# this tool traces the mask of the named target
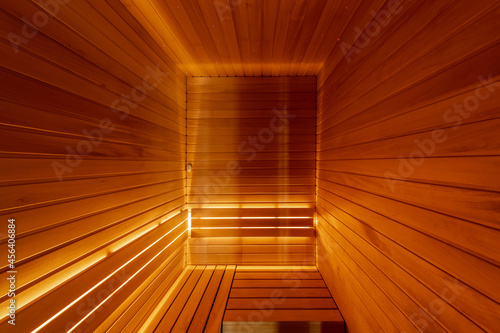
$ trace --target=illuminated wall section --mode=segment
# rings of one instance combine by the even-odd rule
[[[119,1],[73,1],[46,9],[31,1],[12,1],[3,4],[0,13],[0,50],[2,57],[0,68],[0,103],[2,140],[0,144],[1,227],[0,234],[2,259],[0,286],[0,332],[13,332],[6,322],[9,286],[7,279],[7,219],[16,219],[16,332],[92,332],[99,326],[118,328],[138,324],[184,266],[184,244],[187,238],[187,212],[184,208],[185,109],[186,78]],[[26,20],[36,25],[36,32],[27,25]]]
[[[494,332],[500,327],[499,257],[500,157],[499,125],[500,85],[499,9],[496,1],[437,1],[427,2],[405,1],[393,6],[388,2],[367,2],[360,5],[341,37],[346,56],[339,49],[330,56],[318,78],[318,176],[317,215],[318,267],[352,332]],[[367,27],[364,37],[355,43],[356,32]]]
[[[187,162],[192,164],[192,171],[188,173],[188,203],[191,210],[191,234],[188,261],[194,264],[208,263],[237,264],[313,264],[315,260],[313,215],[315,188],[315,153],[316,77],[197,77],[188,79]]]

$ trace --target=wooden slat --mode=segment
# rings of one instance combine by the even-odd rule
[[[289,321],[285,322],[279,321],[274,322],[272,321],[253,321],[247,322],[238,321],[234,322],[223,322],[223,332],[234,333],[245,330],[250,332],[253,330],[259,332],[275,332],[279,330],[292,333],[297,333],[311,331],[321,332],[340,333],[345,332],[345,326],[343,322],[324,322],[314,321],[316,322],[303,321],[299,322],[295,321]]]
[[[175,322],[175,324],[172,329],[174,331],[187,332],[193,319],[193,317],[202,298],[206,292],[207,286],[213,275],[214,274],[215,266],[207,266],[204,270],[202,275],[198,281],[195,288],[192,291],[191,295],[188,300],[185,304],[182,311]],[[165,328],[160,324],[158,327],[161,329]]]
[[[229,265],[226,268],[218,293],[213,305],[212,310],[208,319],[204,332],[211,333],[220,331],[219,330],[224,316],[225,308],[233,279],[236,267]]]
[[[184,253],[182,250],[175,260],[168,262],[168,265],[176,264],[176,269],[172,270],[165,268],[162,274],[157,275],[151,283],[147,283],[147,286],[139,296],[131,295],[130,299],[130,303],[126,309],[122,311],[117,310],[115,311],[118,318],[111,316],[101,324],[100,329],[112,332],[131,332],[138,326],[140,322],[144,321],[148,314],[153,312],[155,305],[159,303],[164,295],[168,292],[182,272],[184,267]]]
[[[342,321],[342,316],[338,310],[323,310],[319,309],[307,310],[297,310],[287,309],[285,310],[275,310],[264,318],[267,321],[289,321],[292,319],[295,321],[321,321],[325,322],[332,321]],[[223,321],[252,321],[251,319],[256,312],[253,310],[231,310],[227,309]]]
[[[355,44],[357,31],[375,22],[368,14],[388,10],[386,1],[361,2],[345,27],[339,42],[349,46],[349,56],[340,50],[331,53],[318,76],[318,166],[317,217],[318,267],[346,320],[350,331],[441,332],[465,330],[471,332],[494,331],[498,323],[498,286],[490,277],[498,278],[499,253],[495,239],[498,229],[497,199],[500,188],[493,168],[499,155],[496,133],[498,126],[498,84],[500,68],[494,59],[500,54],[497,18],[500,12],[498,2],[441,1],[400,3],[378,34],[368,39],[362,48]],[[439,130],[447,137],[440,142],[428,141],[429,135]],[[432,149],[417,163],[416,156],[422,153],[422,141]],[[441,310],[432,309],[438,303]]]
[[[326,288],[308,288],[300,289],[278,288],[270,289],[272,288],[232,288],[230,296],[232,298],[243,298],[262,297],[266,297],[270,298],[277,294],[283,297],[302,297],[306,298],[315,297],[329,297],[330,295]]]
[[[213,218],[209,219],[192,219],[192,228],[215,227],[230,227],[234,226],[253,227],[313,227],[313,218],[294,218],[290,219],[284,218],[274,218],[268,219],[264,218],[254,219],[250,218],[240,219],[222,219]]]
[[[224,318],[223,329],[232,332],[234,328],[264,331],[282,329],[292,332],[296,330],[301,331],[306,327],[310,330],[314,328],[334,332],[341,332],[345,329],[343,320],[324,282],[318,272],[316,267],[299,266],[293,267],[277,266],[271,267],[239,266],[230,293]],[[268,323],[262,326],[262,322]],[[302,326],[300,322],[305,322]]]
[[[267,265],[274,266],[278,260],[280,264],[289,265],[301,265],[306,264],[310,265],[315,263],[315,257],[314,252],[307,252],[303,253],[277,253],[279,254],[271,253],[262,254],[248,253],[192,253],[187,256],[187,259],[191,262],[196,262],[200,264],[238,264],[243,263],[251,265]],[[282,251],[286,251],[285,247]]]
[[[267,245],[271,246],[276,245],[274,238],[270,237],[249,238],[229,237],[214,237],[210,238],[191,238],[189,243],[195,246],[221,246],[230,245],[232,246],[237,245],[246,246],[259,245],[257,246]],[[315,245],[315,237],[288,237],[280,239],[280,244],[288,246],[295,245]],[[279,265],[281,266],[276,267],[288,267]],[[243,266],[239,266],[241,271],[242,267]]]
[[[173,327],[187,303],[191,296],[196,289],[197,293],[194,297],[197,298],[200,294],[201,290],[196,288],[196,287],[200,279],[203,275],[205,280],[209,279],[209,274],[205,274],[204,267],[196,266],[182,288],[177,294],[174,300],[157,326],[155,330],[162,331],[170,331]],[[200,286],[204,287],[204,285],[200,283]]]
[[[297,266],[288,266],[284,265],[276,266],[255,266],[247,265],[243,266],[239,265],[241,266],[237,266],[237,272],[254,271],[264,272],[268,271],[281,272],[289,273],[294,272],[302,273],[309,272],[318,272],[316,266],[303,266],[305,265]]]
[[[308,217],[312,216],[312,209],[298,208],[271,208],[249,209],[219,208],[221,209],[192,209],[191,214],[192,218],[205,217],[267,217],[265,216],[274,217],[292,217],[290,216]]]
[[[285,287],[294,288],[326,288],[323,281],[317,280],[302,280],[298,279],[266,280],[242,280],[238,279],[233,282],[233,288],[287,288]]]
[[[251,244],[243,245],[239,244],[217,245],[212,245],[208,244],[204,245],[195,245],[192,241],[189,248],[191,254],[200,253],[224,253],[228,254],[233,253],[243,253],[254,254],[258,253],[279,254],[284,252],[289,253],[314,253],[315,249],[314,245],[301,244],[297,245],[277,244],[268,245],[264,244]]]
[[[314,237],[315,233],[315,228],[307,228],[301,229],[289,228],[283,227],[285,228],[279,228],[267,229],[263,228],[249,229],[193,229],[191,233],[193,238],[218,237]]]
[[[293,279],[294,276],[300,276],[301,279],[306,279],[321,280],[321,275],[317,272],[304,272],[298,271],[276,272],[253,272],[255,273],[237,271],[234,280],[246,280],[250,279],[255,280],[264,280],[264,279],[268,280],[288,278]]]
[[[221,283],[223,278],[226,267],[225,265],[217,265],[203,297],[198,306],[190,324],[188,332],[194,333],[199,332],[203,330],[209,317],[210,313]]]
[[[335,302],[330,298],[304,298],[306,297],[295,298],[287,297],[279,301],[279,303],[274,306],[280,309],[336,309]],[[228,310],[237,309],[253,309],[255,310],[262,309],[263,299],[261,298],[230,298],[226,307]]]

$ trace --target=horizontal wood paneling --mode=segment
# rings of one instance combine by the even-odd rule
[[[187,190],[192,219],[191,244],[188,259],[194,264],[242,263],[261,264],[301,264],[314,262],[314,249],[310,240],[315,237],[313,219],[315,156],[315,137],[316,81],[314,77],[293,78],[287,77],[262,78],[257,77],[231,78],[188,78],[188,115],[187,160],[194,168],[188,175]],[[198,242],[206,239],[221,239],[225,238],[241,240],[229,243]],[[293,238],[300,242],[289,243]]]
[[[162,294],[170,285],[185,266],[185,244],[188,237],[188,215],[185,209],[186,78],[175,63],[142,27],[119,0],[90,1],[51,2],[57,6],[47,7],[36,1],[18,1],[3,5],[0,11],[0,47],[2,55],[0,66],[0,129],[3,139],[0,145],[0,213],[2,220],[16,218],[16,331],[59,332],[71,330],[93,331],[129,325],[130,313],[138,312],[138,304],[149,310],[156,302],[152,287]],[[1,331],[8,331],[7,316],[7,260],[1,266]],[[23,32],[32,36],[22,40],[15,51],[12,46],[14,35],[23,36]],[[0,232],[1,250],[7,252],[6,233]],[[37,31],[32,31],[25,23],[26,19],[35,24]]]
[[[318,76],[317,177],[317,217],[318,267],[346,319],[348,329],[353,332],[381,331],[390,332],[494,332],[500,324],[497,314],[500,310],[498,281],[500,277],[499,220],[499,199],[500,185],[497,175],[499,153],[498,130],[500,94],[498,57],[500,53],[498,34],[499,2],[444,1],[402,2],[375,36],[353,45],[358,29],[364,29],[378,10],[387,10],[388,2],[362,2],[344,31],[342,40],[352,46],[346,57],[339,47],[333,50]]]

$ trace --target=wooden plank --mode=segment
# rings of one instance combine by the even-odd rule
[[[235,80],[235,78],[211,78],[214,80],[212,81],[203,80],[208,83],[203,85],[202,78],[189,77],[187,91],[188,97],[192,94],[217,94],[230,93],[236,91],[243,93],[309,93],[316,90],[316,86],[315,77],[297,77],[298,80],[292,79],[282,78],[281,82],[275,81],[276,77],[262,78],[253,77],[242,80]],[[301,82],[304,78],[306,82]]]
[[[148,330],[153,331],[161,321],[168,310],[172,304],[175,300],[178,294],[182,289],[190,277],[194,270],[196,266],[188,265],[190,266],[186,266],[180,275],[162,298],[161,300],[149,315],[145,322],[142,324],[141,329],[150,329]]]
[[[430,210],[450,215],[462,219],[474,222],[497,229],[500,227],[500,217],[494,207],[498,206],[500,198],[490,192],[478,190],[457,188],[423,184],[410,182],[402,182],[396,185],[393,192],[388,189],[387,179],[361,176],[361,175],[354,176],[343,174],[331,173],[328,178],[334,183],[350,187],[359,189],[359,187],[370,188],[371,192],[378,195],[384,195],[390,198],[396,199]],[[426,196],[422,196],[426,191],[430,191],[440,196],[440,204],[436,203],[432,198]],[[319,180],[321,184],[329,183],[329,180]],[[480,209],[475,207],[492,207],[489,209]],[[355,182],[361,185],[354,185]],[[463,193],[466,197],[461,196]]]
[[[242,298],[263,297],[272,298],[277,296],[274,295],[281,295],[277,297],[301,297],[307,298],[314,297],[330,297],[329,291],[325,288],[299,288],[297,289],[283,288],[234,288],[231,289],[230,298]]]
[[[234,264],[257,265],[276,265],[277,262],[284,265],[315,264],[315,257],[313,253],[288,253],[284,251],[279,254],[268,253],[264,254],[260,254],[228,253],[190,253],[187,257],[188,262],[192,264]]]
[[[272,219],[264,218],[254,219],[250,218],[238,219],[228,219],[230,218],[222,219],[213,218],[209,219],[192,219],[192,228],[217,227],[232,227],[236,226],[247,227],[313,227],[313,218],[294,218],[290,219],[284,218],[270,218]]]
[[[235,108],[233,109],[209,109],[189,110],[187,117],[188,120],[204,119],[234,119],[238,118],[249,119],[266,119],[270,122],[277,114],[276,110],[272,109],[243,109]],[[316,113],[316,109],[298,109],[293,111],[293,119],[308,118],[315,117]],[[300,138],[287,136],[286,134],[279,133],[275,133],[275,137],[285,136],[289,141],[302,141]],[[224,135],[221,133],[220,137],[225,137],[229,140],[233,141],[242,136],[237,133],[230,135]],[[189,142],[193,142],[193,140],[201,140],[192,134],[188,133]],[[211,142],[218,139],[216,137],[203,138]],[[310,135],[301,138],[310,138]],[[239,142],[244,141],[244,139],[239,139]]]
[[[167,172],[138,174],[112,177],[96,177],[90,184],[89,179],[72,181],[72,185],[81,189],[76,197],[73,187],[69,187],[64,183],[60,182],[40,183],[30,183],[22,185],[10,186],[11,192],[9,196],[6,192],[0,193],[0,210],[7,209],[12,209],[44,202],[62,200],[68,200],[68,198],[96,196],[108,192],[110,188],[114,191],[118,191],[140,185],[152,184],[162,182],[167,182],[182,179],[182,172],[176,171],[171,171]]]
[[[315,249],[315,245],[307,245],[306,243],[298,245],[275,244],[267,245],[256,244],[242,245],[238,244],[224,245],[195,245],[191,242],[189,249],[191,254],[200,253],[224,253],[228,254],[237,253],[246,253],[250,254],[263,253],[273,254],[288,253],[314,253]]]
[[[284,184],[276,186],[257,186],[259,185],[251,186],[239,186],[235,184],[232,186],[225,186],[218,190],[218,195],[231,195],[264,194],[268,194],[286,195],[287,193],[291,195],[294,194],[308,194],[314,192],[314,186],[304,186],[298,185]],[[204,192],[206,184],[195,183],[194,186],[187,187],[188,193]]]
[[[295,92],[292,94],[288,92],[274,92],[270,91],[254,92],[244,92],[238,91],[237,94],[230,94],[226,92],[222,93],[188,93],[188,101],[199,103],[208,102],[247,102],[257,100],[264,102],[267,101],[285,101],[289,102],[296,101],[311,101],[316,102],[316,92],[311,90],[308,92]]]
[[[343,322],[342,316],[338,310],[323,310],[319,309],[311,310],[294,310],[289,309],[285,310],[275,310],[262,318],[266,321],[290,321],[293,317],[293,320],[298,321],[339,321]],[[256,312],[253,310],[231,310],[227,309],[223,321],[251,321],[252,315]]]
[[[306,194],[289,194],[285,192],[282,192],[277,194],[249,194],[245,195],[231,194],[211,195],[201,194],[190,194],[187,199],[194,203],[203,203],[208,201],[211,203],[222,203],[226,204],[237,203],[241,204],[242,201],[248,203],[301,203],[314,202],[314,193]]]
[[[187,332],[190,326],[193,321],[195,313],[200,305],[202,298],[206,292],[210,281],[213,275],[215,270],[215,266],[205,266],[203,273],[198,282],[192,291],[191,295],[185,304],[174,325],[172,329],[174,331],[183,332]],[[168,311],[166,315],[169,315]]]
[[[192,319],[191,323],[187,332],[193,333],[203,331],[209,317],[213,305],[223,278],[226,267],[225,265],[217,265],[214,272],[201,301],[200,302]]]
[[[281,265],[277,266],[237,266],[237,272],[252,271],[259,271],[263,272],[270,271],[275,271],[279,272],[282,271],[293,272],[295,271],[299,273],[304,272],[318,272],[318,269],[314,266],[288,266]]]
[[[247,279],[258,280],[268,279],[271,280],[275,279],[292,278],[293,280],[293,276],[300,276],[301,279],[308,279],[321,280],[321,275],[316,272],[302,272],[298,271],[276,272],[243,272],[237,271],[234,278],[236,280],[249,280]]]
[[[474,311],[474,307],[478,307],[476,317],[479,318],[484,316],[491,317],[487,313],[495,311],[494,308],[498,307],[497,303],[491,300],[496,298],[495,292],[497,287],[490,276],[498,275],[498,267],[477,258],[461,254],[455,255],[450,255],[446,254],[448,251],[453,252],[453,247],[438,244],[433,246],[431,240],[426,239],[428,236],[421,237],[414,242],[423,244],[434,251],[447,260],[437,258],[435,264],[442,261],[446,261],[445,269],[431,267],[426,259],[428,256],[427,251],[419,249],[419,257],[406,250],[400,245],[393,244],[393,241],[388,241],[389,247],[393,248],[393,254],[392,259],[401,262],[405,262],[404,266],[421,281],[425,281],[425,285],[438,291],[443,288],[443,285],[447,285],[450,279],[456,283],[458,282],[457,278],[475,288],[479,293],[463,288],[467,290],[461,293],[462,299],[455,304],[469,303],[469,311]],[[470,274],[464,267],[475,267],[474,273],[484,270],[488,271],[490,275],[479,282],[475,281],[474,275]],[[421,274],[423,266],[430,267],[425,271],[436,270],[435,274],[441,274],[435,279],[425,280],[426,275]],[[358,243],[364,246],[369,237],[364,233],[360,233],[363,240]],[[362,227],[353,223],[352,228],[359,232]],[[415,250],[409,241],[405,246],[410,247]],[[339,230],[344,230],[343,225],[338,225]],[[343,215],[341,220],[348,220]],[[321,210],[322,214],[329,216]],[[468,266],[463,266],[466,261]],[[456,255],[457,259],[452,260]]]
[[[248,245],[276,245],[275,239],[271,237],[247,238],[231,237],[213,237],[209,238],[190,238],[190,244],[197,246],[212,246],[235,245],[247,246]],[[315,237],[285,237],[279,239],[279,245],[289,246],[292,245],[315,245]],[[284,269],[292,270],[291,268],[283,265]],[[275,266],[279,271],[281,266]],[[239,267],[239,270],[244,269]]]
[[[66,283],[61,283],[75,274],[64,274],[63,279],[58,281],[37,281],[36,289],[44,288],[47,293],[43,297],[23,308],[18,314],[22,318],[26,318],[32,313],[38,313],[38,320],[23,320],[17,324],[27,329],[34,330],[42,324],[50,330],[62,330],[70,319],[75,324],[87,315],[91,315],[97,305],[90,307],[86,307],[75,316],[76,309],[80,304],[82,296],[89,290],[90,297],[97,297],[97,294],[103,290],[110,294],[129,277],[132,277],[133,273],[146,268],[145,272],[151,273],[157,266],[150,263],[163,262],[171,253],[175,252],[177,246],[181,246],[187,238],[186,233],[172,234],[168,235],[165,240],[174,245],[167,248],[163,243],[150,243],[158,239],[158,234],[153,232],[148,235],[114,253],[104,260],[98,262]],[[60,304],[56,308],[57,312],[68,306],[69,311],[62,311],[58,316],[54,317],[54,304]],[[67,298],[67,303],[56,303],[55,299]],[[138,282],[142,284],[143,275],[138,276]],[[109,287],[109,281],[114,281],[115,287]],[[58,287],[50,289],[50,285]],[[99,320],[91,324],[98,324]],[[104,300],[101,295],[98,299]],[[28,300],[31,295],[22,295],[27,296]],[[184,238],[178,238],[185,234]],[[110,306],[109,310],[114,309]]]
[[[281,330],[285,332],[297,333],[302,332],[313,331],[320,332],[341,333],[345,332],[345,326],[343,322],[311,322],[307,321],[299,322],[290,322],[292,321],[284,322],[260,321],[240,322],[225,322],[223,324],[223,331],[229,333],[236,333],[243,330],[248,331],[256,330],[263,333],[272,333]]]
[[[294,298],[289,297],[280,299],[272,305],[274,309],[337,309],[336,305],[332,298],[304,298],[306,297]],[[269,305],[266,298],[229,298],[226,310],[245,309],[262,310],[262,305],[265,304]]]
[[[277,217],[290,217],[294,216],[301,217],[307,217],[312,216],[312,209],[306,208],[270,208],[248,209],[243,208],[239,209],[229,208],[221,208],[219,209],[191,209],[191,216],[194,220],[194,218],[205,217],[205,218],[212,217],[264,217],[268,216]]]
[[[129,237],[141,231],[152,227],[151,222],[156,221],[157,224],[162,215],[162,220],[167,219],[179,212],[182,205],[180,198],[169,202],[170,195],[161,195],[150,200],[141,200],[129,203],[126,207],[115,207],[107,211],[81,219],[68,221],[64,224],[47,230],[41,230],[36,233],[30,234],[19,238],[16,243],[22,250],[18,260],[20,264],[28,260],[34,259],[34,256],[38,255],[47,254],[62,246],[69,246],[74,243],[78,243],[79,250],[95,248],[96,239],[100,239],[102,245],[113,240],[119,240],[123,237],[118,237],[120,230]],[[101,231],[102,235],[96,236],[92,235],[92,232],[97,230]],[[90,248],[86,245],[87,241],[93,244]],[[134,212],[138,213],[135,217],[129,218]],[[51,237],[44,237],[50,234],[54,235]],[[145,223],[148,219],[151,223]],[[152,203],[152,207],[147,205]],[[0,243],[4,243],[4,238]],[[83,237],[87,239],[82,241]],[[140,219],[141,223],[137,223]]]
[[[201,292],[200,288],[196,288],[199,282],[200,278],[204,275],[205,282],[209,279],[211,272],[206,272],[209,274],[204,274],[205,266],[196,266],[191,274],[188,279],[183,286],[181,290],[178,291],[174,301],[172,303],[157,326],[155,330],[162,331],[170,331],[174,326],[181,314],[192,294],[196,289],[198,296]],[[200,286],[205,287],[202,283]],[[197,294],[193,297],[197,298]]]
[[[253,229],[191,229],[191,236],[194,238],[217,237],[314,237],[315,233],[314,228],[295,229],[283,227],[284,228],[268,229],[261,228]]]
[[[227,302],[236,267],[229,265],[226,268],[224,275],[211,311],[210,315],[206,324],[204,332],[210,333],[214,333],[219,331],[224,315]]]
[[[491,254],[496,252],[499,245],[494,241],[498,236],[499,231],[490,228],[442,214],[436,215],[436,213],[426,209],[403,203],[395,203],[394,200],[378,197],[372,194],[364,194],[362,191],[340,187],[329,193],[320,190],[321,195],[318,199],[322,207],[330,207],[327,201],[336,202],[336,205],[344,210],[352,206],[346,199],[362,200],[365,209],[371,209],[378,214],[379,218],[383,216],[390,216],[389,211],[400,216],[397,220],[403,222],[403,225],[454,247],[490,262],[494,264],[498,264],[498,258],[492,258]],[[396,225],[393,228],[383,232],[388,236],[393,234],[390,231],[400,230]],[[422,225],[421,220],[437,220],[431,225]],[[469,259],[469,255],[463,255],[461,260],[464,262]],[[356,210],[361,206],[355,203]],[[418,236],[412,236],[412,240],[420,237]],[[419,242],[420,246],[427,243]],[[400,235],[394,237],[401,239]],[[446,259],[443,263],[449,263]],[[449,257],[451,254],[442,257]]]
[[[500,175],[496,172],[498,164],[500,163],[500,157],[496,156],[459,157],[431,158],[426,160],[424,164],[415,169],[411,176],[404,178],[407,180],[413,182],[438,184],[453,187],[457,187],[495,191],[500,183]],[[334,164],[330,164],[327,169],[322,167],[326,162],[319,161],[318,178],[326,179],[328,172],[350,173],[369,176],[382,177],[387,170],[396,170],[400,167],[401,160],[392,158],[393,159],[374,159],[362,161],[344,160],[337,160]],[[446,172],[436,173],[436,170],[443,170],[446,169]]]
[[[319,280],[308,280],[292,279],[270,280],[247,280],[235,279],[232,288],[294,288],[292,289],[301,288],[324,288],[326,287],[323,281]]]
[[[170,261],[165,269],[159,275],[155,276],[153,282],[147,285],[142,293],[132,300],[132,302],[120,315],[116,320],[112,321],[113,317],[106,320],[100,327],[103,331],[116,332],[131,332],[144,321],[148,314],[152,313],[155,307],[174,284],[184,270],[185,266],[184,259],[184,251],[180,251],[178,256],[174,260]],[[174,265],[174,269],[167,269]]]

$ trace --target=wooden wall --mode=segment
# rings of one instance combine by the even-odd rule
[[[0,196],[2,271],[0,282],[1,332],[65,332],[78,325],[73,332],[88,332],[111,325],[121,314],[126,313],[117,322],[143,315],[154,305],[153,289],[160,296],[184,266],[184,244],[187,238],[187,212],[184,208],[186,78],[118,0],[90,1],[48,1],[53,5],[43,8],[38,1],[18,1],[4,2],[0,11],[0,103],[2,140],[0,144]],[[10,217],[16,219],[16,327],[6,324],[7,306],[7,221]]]
[[[189,261],[194,264],[302,264],[314,262],[314,241],[313,210],[314,203],[316,84],[316,77],[227,77],[222,78],[188,78],[187,162],[192,164],[193,170],[188,175],[188,201],[192,217],[191,243]]]
[[[334,296],[351,332],[468,332],[497,331],[500,326],[500,268],[500,180],[499,176],[500,156],[499,128],[500,124],[500,46],[499,42],[500,14],[499,1],[402,1],[363,1],[347,21],[338,45],[330,55],[318,77],[318,169],[317,214],[318,267]],[[371,24],[355,45],[354,40],[373,18],[377,24]]]

